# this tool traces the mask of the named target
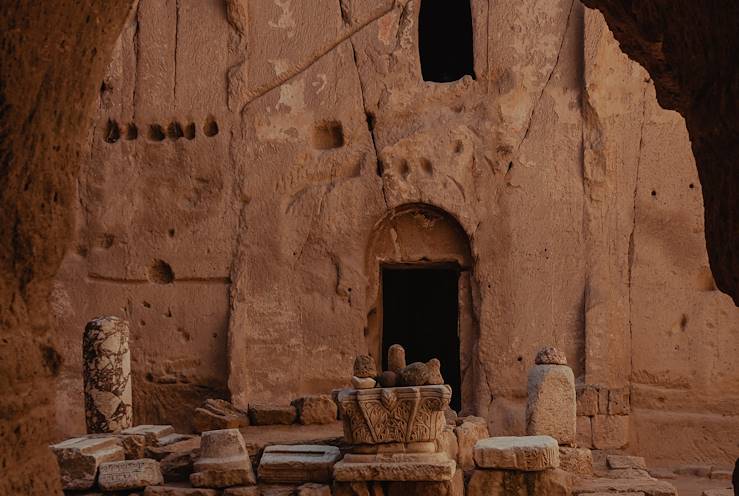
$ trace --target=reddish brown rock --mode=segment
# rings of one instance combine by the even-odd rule
[[[230,402],[218,399],[208,399],[202,407],[195,409],[193,423],[196,432],[202,432],[210,430],[214,430],[245,427],[249,425],[249,421],[247,413],[234,407]]]
[[[427,385],[429,378],[429,370],[426,364],[421,362],[414,362],[402,369],[398,374],[400,384],[404,386],[418,386]]]
[[[298,413],[298,422],[305,425],[316,424],[328,424],[336,421],[338,412],[336,403],[327,395],[312,395],[296,399],[292,402]]]
[[[374,360],[371,356],[367,355],[358,355],[355,359],[353,369],[353,375],[359,378],[373,378],[377,375],[377,371]]]
[[[294,423],[297,419],[297,411],[294,405],[258,405],[250,405],[248,412],[249,418],[252,425],[288,425]]]
[[[545,347],[540,350],[537,354],[535,358],[535,365],[567,365],[567,360],[565,354],[556,348],[552,347]]]

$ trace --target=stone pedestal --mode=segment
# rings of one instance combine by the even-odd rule
[[[446,423],[444,414],[451,397],[451,388],[445,385],[356,390],[350,389],[340,391],[338,396],[346,440],[353,445],[352,452],[334,466],[334,479],[341,482],[360,481],[450,481],[455,474],[456,462],[450,459],[445,451],[438,451],[438,441],[442,436]]]
[[[194,464],[194,473],[190,475],[190,481],[194,487],[221,488],[232,486],[251,485],[256,484],[256,480],[246,446],[243,438],[238,428],[203,432],[201,440],[201,456]]]
[[[575,442],[576,432],[576,400],[574,375],[571,368],[566,365],[552,364],[543,364],[532,367],[528,377],[528,396],[526,410],[526,431],[529,436],[546,435],[553,437],[562,445],[573,446]]]
[[[114,317],[99,317],[87,323],[83,338],[83,364],[86,424],[88,433],[98,433],[117,432],[132,426],[132,393],[130,355],[128,340],[129,336],[128,325],[125,321]]]
[[[323,445],[273,445],[265,447],[258,469],[259,481],[269,483],[294,483],[317,482],[331,482],[334,464],[342,457],[338,447]]]

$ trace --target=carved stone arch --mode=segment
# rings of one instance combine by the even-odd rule
[[[387,266],[414,268],[441,266],[454,267],[459,272],[458,287],[458,334],[459,338],[461,391],[453,391],[454,396],[461,393],[461,410],[466,413],[475,413],[476,373],[472,358],[479,334],[479,319],[473,304],[473,294],[478,294],[474,276],[474,260],[469,236],[456,218],[439,207],[420,203],[402,204],[388,211],[376,224],[371,235],[366,257],[366,272],[368,280],[366,308],[367,312],[367,323],[365,329],[366,347],[379,365],[383,363],[383,317],[382,268]]]

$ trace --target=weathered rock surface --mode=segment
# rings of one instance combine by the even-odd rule
[[[400,382],[403,386],[420,386],[428,384],[429,378],[430,376],[428,367],[425,363],[419,362],[414,362],[401,369],[398,374]]]
[[[243,485],[254,485],[256,481],[247,449],[243,438],[238,428],[205,432],[202,436],[200,456],[193,466],[194,471],[190,476],[190,481],[194,487],[204,487],[219,488]]]
[[[299,486],[296,492],[296,496],[332,496],[331,486],[324,484],[310,483]]]
[[[637,469],[646,470],[647,468],[646,462],[644,458],[639,456],[619,455],[611,454],[613,455],[607,455],[606,459],[607,465],[610,469]]]
[[[328,424],[336,421],[338,412],[336,403],[327,395],[312,395],[296,399],[292,402],[298,413],[298,422],[304,425],[319,424]]]
[[[377,376],[377,371],[375,363],[374,358],[368,355],[358,355],[355,359],[353,367],[353,375],[359,378],[373,378]]]
[[[240,487],[234,487],[226,488],[223,493],[224,496],[270,496],[274,494],[269,487],[263,486],[259,488],[255,486],[242,486]],[[283,493],[287,496],[292,496],[292,493]],[[278,494],[273,495],[276,496],[283,496]]]
[[[555,439],[549,436],[526,436],[524,437],[495,437],[478,440],[474,449],[474,460],[479,468],[490,468],[502,470],[538,471],[559,467],[559,447]]]
[[[388,349],[388,370],[395,373],[399,374],[401,370],[406,367],[406,358],[405,349],[401,345],[397,344],[392,344]]]
[[[576,430],[576,401],[574,375],[571,368],[565,365],[535,365],[529,373],[528,382],[528,395],[526,409],[526,431],[528,435],[546,435],[554,437],[561,444],[571,446],[575,444]]]
[[[570,473],[581,475],[592,475],[593,471],[593,459],[591,450],[586,448],[576,448],[563,446],[559,446],[559,457],[560,463],[559,468]]]
[[[385,371],[378,377],[378,381],[381,387],[387,387],[385,388],[396,387],[398,384],[398,373],[391,371]]]
[[[258,469],[258,474],[260,481],[272,483],[330,482],[332,478],[334,464],[342,457],[338,447],[322,445],[273,445],[265,448],[262,455]]]
[[[420,455],[412,454],[397,454],[389,456],[381,456],[348,454],[340,461],[334,465],[334,480],[339,482],[354,481],[448,481],[453,479],[457,464],[442,453],[425,453]]]
[[[199,436],[195,436],[183,440],[161,446],[146,448],[146,456],[157,460],[161,460],[170,455],[188,452],[194,452],[199,450],[201,442],[201,438]]]
[[[85,489],[91,488],[95,483],[99,466],[106,462],[123,461],[125,456],[124,451],[117,439],[113,437],[105,437],[103,438],[73,438],[57,444],[50,447],[56,456],[61,476],[62,487],[66,490]]]
[[[370,389],[375,387],[377,383],[375,379],[370,377],[364,378],[353,376],[351,380],[352,386],[356,389]]]
[[[115,491],[131,489],[140,489],[150,486],[160,485],[164,482],[159,463],[155,460],[146,458],[138,460],[130,460],[102,463],[99,468],[98,484],[103,490]]]
[[[565,354],[561,351],[556,348],[552,347],[545,347],[538,352],[535,358],[535,365],[567,365],[567,360]]]
[[[219,496],[219,490],[203,488],[194,488],[170,486],[150,486],[145,489],[144,496]]]
[[[463,470],[457,470],[451,480],[447,481],[431,482],[426,481],[412,482],[338,482],[334,484],[334,496],[465,496]]]
[[[572,487],[572,476],[563,470],[555,469],[550,469],[534,472],[525,472],[501,470],[487,470],[477,469],[473,471],[468,485],[466,495],[471,496],[536,496],[540,495],[555,496],[570,496]]]
[[[176,434],[174,428],[170,425],[140,425],[123,430],[121,434],[130,435],[144,435],[146,448],[160,446],[163,444],[167,444],[180,439],[171,437]]]
[[[295,406],[291,405],[250,405],[248,412],[249,418],[252,425],[288,425],[294,423],[297,418],[297,412]]]
[[[246,412],[236,408],[228,401],[217,399],[208,399],[202,407],[195,409],[193,420],[193,425],[197,433],[205,431],[245,427],[249,425],[249,420]]]
[[[608,493],[642,493],[648,496],[677,496],[677,489],[672,485],[664,481],[661,481],[648,477],[637,479],[612,479],[606,478],[584,479],[580,479],[572,490],[572,495],[590,494],[597,493],[601,494]]]
[[[486,420],[480,417],[464,417],[462,423],[453,430],[455,434],[458,442],[458,451],[457,462],[459,467],[464,470],[469,470],[475,467],[474,454],[474,448],[479,440],[489,437],[489,433]]]
[[[444,384],[444,380],[441,371],[441,364],[439,360],[434,358],[426,362],[429,375],[427,382],[427,384],[432,385],[437,385]]]

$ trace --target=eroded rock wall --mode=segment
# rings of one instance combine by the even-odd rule
[[[112,313],[130,320],[136,421],[188,424],[190,408],[207,396],[229,395],[241,406],[251,402],[287,402],[296,395],[344,386],[356,354],[375,350],[379,262],[457,258],[468,248],[472,262],[465,289],[468,335],[463,337],[463,407],[489,419],[491,434],[523,434],[527,372],[539,347],[552,344],[565,351],[579,381],[626,394],[631,406],[587,418],[591,442],[648,451],[647,456],[723,460],[729,451],[724,430],[736,427],[736,370],[725,364],[737,344],[737,310],[713,285],[703,246],[701,199],[684,124],[677,114],[659,108],[647,73],[621,53],[600,15],[573,1],[473,2],[475,76],[444,85],[422,82],[417,49],[418,1],[323,0],[314,2],[143,1],[121,36],[100,93],[96,123],[89,136],[90,151],[80,176],[77,242],[68,253],[52,297],[65,360],[58,397],[61,433],[83,428],[79,343],[85,322],[97,314]],[[392,250],[374,250],[374,240],[407,205],[432,205],[463,231],[464,244],[430,232],[442,216],[416,217],[417,226],[396,229]],[[656,425],[667,434],[706,417],[717,427],[703,429],[717,449],[666,451],[651,437]]]

